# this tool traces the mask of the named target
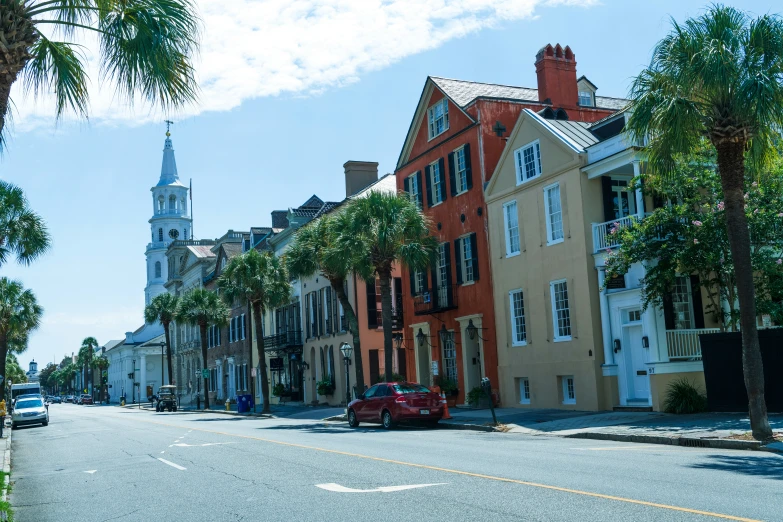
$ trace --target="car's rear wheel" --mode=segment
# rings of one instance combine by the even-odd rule
[[[355,428],[359,426],[359,422],[357,417],[355,411],[351,409],[348,413],[348,423],[351,428]]]
[[[44,421],[43,423],[42,421],[42,425],[45,427],[48,426],[49,422],[48,421]]]
[[[382,424],[385,429],[389,430],[393,428],[395,423],[394,422],[391,414],[389,410],[384,410],[382,414]]]
[[[18,424],[14,422],[12,422],[12,429],[17,429]]]

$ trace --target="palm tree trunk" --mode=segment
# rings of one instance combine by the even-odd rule
[[[772,431],[768,420],[764,392],[764,374],[757,328],[757,320],[749,230],[745,210],[744,185],[745,170],[744,161],[745,143],[741,141],[736,142],[726,141],[716,145],[719,172],[724,195],[728,239],[733,259],[739,306],[744,378],[749,402],[749,414],[753,437],[760,441],[772,438]]]
[[[8,349],[8,342],[6,334],[0,332],[0,375],[6,376],[6,360]],[[0,400],[5,400],[5,390],[7,386],[5,381],[4,383],[0,383]]]
[[[255,333],[257,344],[257,353],[259,358],[260,374],[261,383],[260,384],[260,389],[262,397],[262,413],[270,413],[269,390],[269,382],[266,363],[263,336],[263,330],[261,308],[261,303],[257,302],[252,304],[253,314],[253,318],[255,325]]]
[[[170,322],[166,321],[168,322],[163,323],[165,336],[167,357],[168,371],[168,384],[171,385],[173,380],[172,355],[171,351],[170,336]]]
[[[381,296],[384,345],[385,380],[390,383],[393,379],[393,350],[392,327],[392,307],[391,284],[391,270],[387,269],[379,272]]]
[[[363,363],[359,330],[358,319],[350,302],[344,288],[344,282],[341,278],[337,280],[330,281],[346,316],[352,333],[354,348],[354,361],[356,377],[356,385],[357,393],[362,393],[364,389],[365,385],[363,370]]]
[[[199,324],[201,348],[202,356],[202,362],[203,368],[208,368],[207,363],[207,327],[206,323],[202,323],[204,324]],[[208,377],[203,377],[204,389],[204,407],[206,410],[210,410],[208,391],[208,387],[209,381]]]

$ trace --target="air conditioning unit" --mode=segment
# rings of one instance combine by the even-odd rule
[[[431,297],[429,292],[425,292],[424,294],[423,292],[423,301],[425,304],[429,304],[431,301]]]

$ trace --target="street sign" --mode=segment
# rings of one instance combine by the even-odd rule
[[[209,370],[205,368],[206,369],[202,369],[202,378],[206,378],[205,379],[209,378]]]

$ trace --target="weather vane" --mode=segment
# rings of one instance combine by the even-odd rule
[[[166,126],[167,124],[167,129],[166,136],[169,137],[170,137],[170,125],[174,124],[174,122],[170,120],[165,120]]]

